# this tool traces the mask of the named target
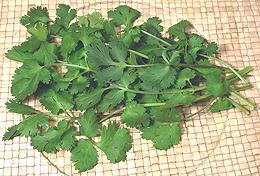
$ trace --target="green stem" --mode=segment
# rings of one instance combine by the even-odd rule
[[[147,91],[135,90],[119,86],[115,85],[112,84],[110,88],[114,88],[122,90],[129,92],[140,94],[154,95],[163,94],[176,94],[186,92],[195,92],[200,91],[206,89],[206,86],[195,86],[191,88],[181,89],[183,90],[178,90],[167,92],[151,92]]]
[[[51,113],[38,111],[36,112],[50,117],[63,118],[63,119],[66,118],[64,119],[69,118],[67,116],[57,115]]]
[[[216,61],[220,63],[228,68],[242,81],[244,82],[242,83],[246,83],[247,82],[234,68],[220,59],[215,57],[208,56],[203,54],[200,54],[200,55],[209,59],[215,60]],[[149,33],[149,32],[142,30],[141,30],[143,33],[151,37],[152,37],[157,40],[167,45],[167,46],[171,46],[171,44],[162,39],[157,37],[152,34]]]
[[[254,105],[251,103],[239,93],[235,90],[233,89],[232,88],[230,94],[236,98],[240,101],[247,106],[248,106],[249,109],[252,110],[254,109]]]
[[[144,103],[146,104],[141,104],[145,107],[153,107],[162,106],[166,104],[167,103]]]
[[[161,42],[162,43],[163,43],[168,46],[171,46],[171,44],[160,38],[146,31],[142,30],[140,31],[147,35]]]
[[[170,65],[168,64],[170,64],[167,58],[167,55],[166,50],[163,50],[162,55],[163,60],[167,63],[166,64]]]
[[[120,113],[124,111],[125,109],[125,107],[122,108],[111,113],[103,118],[99,121],[101,123],[109,119],[115,115]]]
[[[126,64],[123,66],[133,68],[137,68],[150,67],[155,65],[156,64],[152,64],[138,65],[130,65]]]
[[[175,104],[159,103],[145,103],[147,104],[142,104],[146,107],[153,107],[162,106],[162,108],[171,108],[176,107],[181,105],[179,104]],[[211,97],[212,96],[208,94],[204,94],[206,95],[203,95],[194,100],[193,104],[194,103],[202,100],[205,100]]]
[[[218,68],[225,69],[225,67],[216,66],[214,65],[215,66],[211,65],[213,66],[204,65],[200,65],[188,64],[184,64],[180,63],[177,65],[173,64],[169,64],[168,60],[165,58],[163,58],[166,63],[172,66],[179,67],[195,68],[197,67],[208,68],[216,68],[216,67]],[[147,59],[148,59],[150,58],[146,55],[134,50],[129,49],[128,51],[141,57]],[[136,67],[132,65],[127,65],[125,66],[132,67]],[[155,64],[146,64],[149,66],[153,66]],[[137,65],[140,67],[146,67],[143,65],[141,66]]]
[[[195,116],[206,109],[207,109],[218,99],[216,98],[214,99],[208,103],[202,108],[196,112],[185,117],[184,117],[183,121],[184,119],[185,121],[193,119]]]
[[[253,72],[253,68],[250,66],[244,68],[243,69],[238,71],[238,72],[241,76],[246,77],[252,70]],[[232,74],[227,76],[227,79],[231,80],[229,81],[232,82],[239,80],[239,79],[234,73]]]
[[[231,104],[241,111],[243,113],[247,115],[251,114],[250,113],[249,110],[248,110],[238,103],[231,99],[232,98],[227,97],[227,98]]]
[[[202,54],[198,54],[201,56],[205,57],[209,59],[214,60],[218,62],[228,68],[242,81],[244,82],[242,83],[247,83],[247,82],[234,68],[230,65],[218,58],[209,56]]]
[[[146,105],[148,107],[158,106],[162,106],[162,108],[170,108],[179,106],[181,105],[162,103],[149,103],[145,104],[142,105]],[[193,103],[198,102],[204,100],[206,100],[212,97],[213,96],[209,94],[205,94],[203,95],[202,95],[196,98],[193,102]],[[248,89],[252,87],[247,85],[245,86],[241,86],[243,87],[236,88],[236,91],[243,91]]]
[[[79,65],[72,64],[65,62],[61,61],[57,61],[60,63],[56,63],[48,66],[65,66],[77,68],[83,69],[87,71],[88,72],[94,72],[96,71],[92,70],[88,67],[81,66]]]
[[[254,87],[250,84],[247,85],[239,87],[236,87],[235,90],[238,91],[242,91],[247,90],[252,88]]]
[[[90,142],[94,145],[96,146],[96,142],[90,137],[87,137]]]
[[[146,59],[148,59],[150,58],[146,55],[134,50],[129,49],[128,51],[131,53],[132,53]]]

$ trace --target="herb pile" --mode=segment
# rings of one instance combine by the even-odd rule
[[[17,136],[31,137],[31,145],[40,152],[54,153],[63,150],[71,151],[71,160],[80,172],[93,168],[98,162],[97,150],[102,150],[111,164],[126,160],[127,152],[131,149],[133,140],[127,127],[139,129],[142,138],[152,141],[156,149],[166,150],[180,142],[182,132],[180,123],[191,118],[208,107],[212,113],[236,107],[247,115],[254,106],[238,92],[252,87],[245,79],[252,70],[251,66],[240,70],[235,69],[226,63],[215,57],[217,53],[217,44],[208,42],[202,37],[196,34],[187,32],[187,28],[191,27],[190,23],[184,20],[168,28],[168,38],[162,36],[163,28],[159,17],[151,17],[140,25],[133,25],[134,21],[140,17],[141,12],[124,5],[119,6],[113,10],[108,11],[108,19],[102,18],[101,14],[97,12],[83,16],[77,16],[76,10],[67,5],[61,4],[57,8],[55,20],[50,19],[46,8],[40,7],[33,8],[19,20],[26,28],[30,35],[25,42],[13,48],[6,53],[7,58],[23,63],[21,67],[17,68],[13,77],[11,91],[14,99],[7,102],[7,108],[12,112],[21,114],[24,118],[21,122],[9,128],[2,140],[10,140]],[[205,107],[195,113],[184,116],[182,110],[198,102],[205,102]],[[26,104],[27,100],[35,97],[46,110],[40,111]],[[115,116],[120,116],[120,120],[112,121]],[[212,63],[217,61],[218,66]]]

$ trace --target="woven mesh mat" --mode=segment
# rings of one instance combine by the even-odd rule
[[[236,110],[231,110],[218,113],[203,113],[191,121],[186,122],[183,126],[184,130],[181,143],[166,151],[160,151],[153,148],[152,143],[141,139],[140,135],[136,130],[131,131],[134,138],[134,145],[128,154],[126,161],[111,165],[103,153],[99,152],[99,163],[95,168],[80,175],[83,175],[178,175],[259,175],[260,171],[260,67],[260,0],[187,0],[157,0],[153,1],[145,0],[133,1],[121,0],[105,1],[93,0],[68,0],[64,1],[54,0],[0,0],[0,7],[0,123],[0,134],[3,134],[6,128],[16,123],[22,118],[18,115],[7,112],[4,104],[11,97],[10,88],[12,75],[19,64],[4,57],[4,53],[13,46],[18,44],[26,39],[26,29],[19,24],[20,17],[25,14],[28,9],[36,5],[43,5],[49,9],[51,16],[55,16],[55,10],[58,3],[70,4],[73,8],[77,8],[80,15],[99,10],[105,17],[107,11],[121,4],[127,4],[141,11],[143,15],[140,21],[152,16],[158,16],[163,20],[163,24],[166,28],[182,19],[188,19],[196,28],[198,33],[211,41],[216,41],[220,46],[221,58],[238,68],[251,65],[255,68],[252,75],[249,79],[255,88],[242,93],[256,104],[256,108],[250,116],[245,116]],[[4,142],[0,141],[0,175],[8,176],[13,175],[63,175],[54,167],[38,152],[32,148],[26,138],[17,138],[12,141]],[[48,155],[49,159],[63,171],[70,175],[79,175],[74,169],[69,159],[70,155],[64,151],[59,153]],[[33,106],[41,106],[35,102],[28,102]],[[199,107],[193,107],[190,111],[195,112]]]

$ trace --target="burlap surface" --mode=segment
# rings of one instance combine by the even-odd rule
[[[251,65],[255,68],[249,80],[254,85],[254,89],[242,93],[256,104],[256,108],[250,116],[246,116],[235,110],[231,110],[218,113],[203,113],[195,119],[184,124],[184,133],[180,144],[166,151],[160,151],[153,148],[152,143],[141,139],[139,132],[131,130],[134,138],[134,145],[128,154],[126,161],[111,165],[103,153],[99,152],[99,163],[95,168],[81,175],[153,175],[157,176],[176,175],[259,175],[260,169],[260,73],[260,1],[256,0],[141,0],[130,1],[124,0],[103,1],[97,0],[68,0],[64,1],[54,0],[0,0],[0,7],[0,131],[1,137],[6,128],[16,123],[22,118],[18,115],[7,112],[4,104],[11,96],[10,90],[12,75],[19,64],[4,57],[4,53],[13,46],[18,44],[26,39],[26,29],[19,24],[20,17],[25,14],[28,9],[36,5],[43,5],[49,9],[51,16],[54,16],[57,4],[62,3],[70,4],[74,8],[79,8],[78,13],[83,14],[97,10],[106,16],[106,11],[122,4],[127,4],[140,10],[143,15],[141,21],[152,16],[159,16],[163,21],[163,25],[167,27],[182,19],[188,19],[196,27],[198,32],[211,41],[216,41],[220,46],[221,58],[238,68]],[[13,175],[62,175],[55,167],[51,166],[43,156],[29,145],[30,141],[25,138],[16,138],[12,141],[4,142],[0,141],[0,175],[8,176]],[[71,175],[78,175],[71,164],[68,153],[60,152],[56,155],[47,155],[60,169]],[[193,107],[190,111],[195,112],[199,107]],[[40,106],[35,102],[29,102],[33,106]]]

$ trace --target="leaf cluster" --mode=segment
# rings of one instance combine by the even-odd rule
[[[101,14],[96,12],[82,16],[77,16],[76,10],[67,5],[60,4],[56,11],[56,16],[54,20],[50,19],[47,9],[42,7],[31,8],[21,19],[21,24],[25,26],[30,34],[26,41],[8,51],[5,57],[22,63],[21,67],[17,68],[13,76],[11,91],[14,98],[6,104],[9,111],[25,116],[24,120],[8,129],[2,140],[10,140],[17,136],[30,137],[32,146],[40,152],[56,153],[61,150],[71,151],[71,159],[74,163],[76,169],[82,172],[93,168],[98,162],[98,150],[103,151],[109,160],[114,163],[126,160],[127,152],[131,149],[133,140],[127,128],[135,128],[139,130],[143,139],[151,140],[157,149],[166,150],[180,142],[182,133],[181,124],[185,117],[182,113],[182,108],[192,105],[197,102],[213,102],[209,110],[216,112],[229,109],[235,106],[248,113],[246,108],[230,99],[231,93],[248,105],[252,105],[237,92],[249,88],[245,86],[236,87],[234,83],[244,79],[252,69],[248,67],[239,71],[234,69],[225,63],[220,66],[213,64],[212,60],[219,61],[215,56],[217,52],[217,44],[208,42],[202,37],[196,34],[187,32],[187,28],[191,27],[190,22],[183,20],[168,29],[169,36],[163,38],[161,20],[157,17],[151,17],[138,26],[133,23],[142,15],[139,11],[125,5],[119,6],[113,10],[108,11],[108,19],[102,18]],[[24,102],[32,97],[37,98],[46,111],[39,111],[29,106]],[[120,115],[119,122],[112,121],[104,123],[114,117]]]

